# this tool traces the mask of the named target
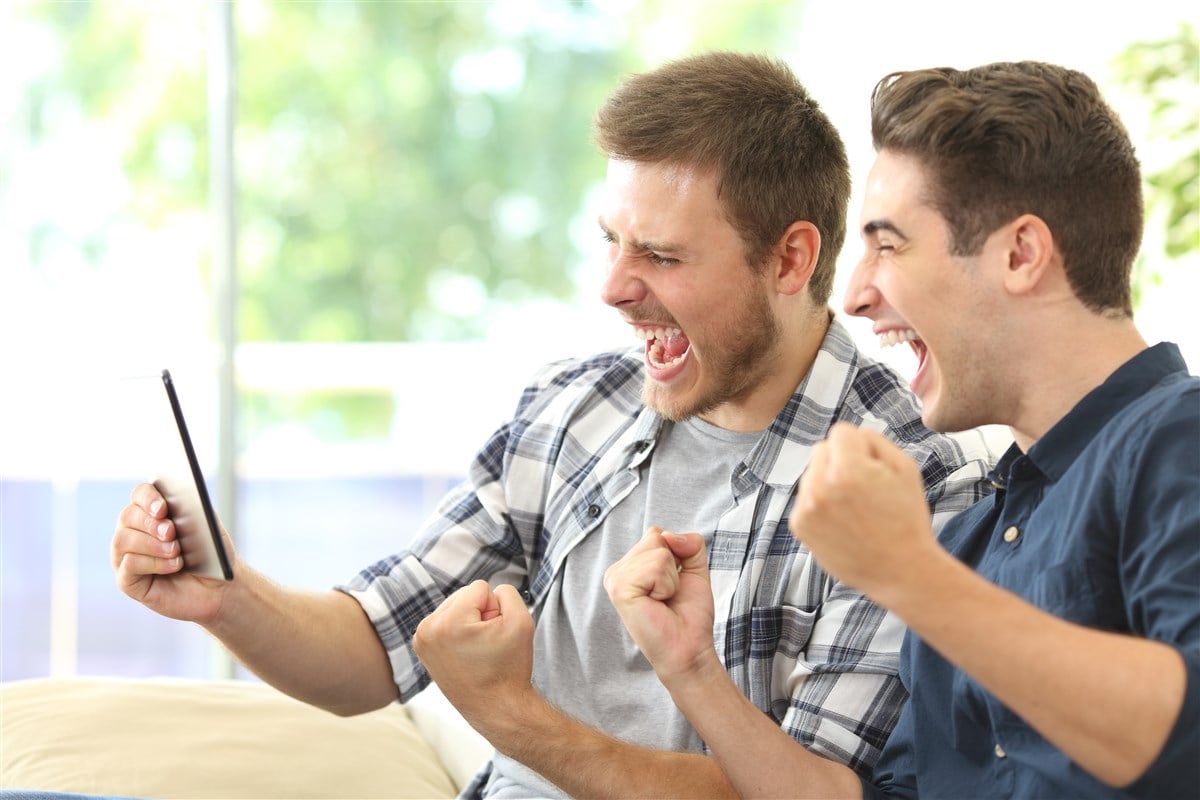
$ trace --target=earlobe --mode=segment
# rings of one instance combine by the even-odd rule
[[[806,221],[796,221],[789,226],[782,236],[775,251],[777,259],[777,287],[780,294],[790,295],[798,293],[806,287],[815,268],[821,245],[821,236],[815,225]]]
[[[1021,295],[1030,293],[1041,284],[1054,260],[1055,250],[1053,236],[1049,228],[1041,218],[1027,213],[1005,226],[1008,242],[1008,263],[1005,278],[1005,287],[1010,293]]]

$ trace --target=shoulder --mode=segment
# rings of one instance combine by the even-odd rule
[[[1172,436],[1187,437],[1183,444],[1194,451],[1200,429],[1200,377],[1190,374],[1177,346],[1163,342],[1146,349],[1120,367],[1099,386],[1082,399],[1060,424],[1073,436],[1086,436],[1088,450],[1129,455],[1170,445],[1163,438]]]
[[[1174,460],[1164,461],[1164,457],[1171,453],[1194,464],[1200,460],[1200,378],[1182,373],[1168,376],[1149,388],[1114,414],[1093,436],[1085,453],[1092,459],[1106,460],[1117,458],[1126,461],[1154,463],[1168,470],[1177,470],[1181,465]]]
[[[548,363],[535,372],[522,393],[516,415],[517,419],[535,417],[558,410],[587,408],[602,405],[635,415],[641,407],[641,392],[643,380],[643,361],[637,350],[621,350],[602,353],[584,358],[571,358]]]
[[[553,361],[544,365],[535,372],[530,382],[530,387],[543,387],[567,385],[582,382],[619,383],[629,378],[640,378],[643,366],[639,351],[634,349],[608,351],[584,357],[570,358]]]
[[[1183,374],[1160,382],[1127,406],[1107,424],[1097,437],[1087,460],[1098,461],[1112,468],[1123,464],[1123,470],[1117,470],[1117,478],[1131,491],[1131,484],[1144,484],[1150,482],[1162,485],[1178,484],[1191,491],[1200,489],[1200,378]]]
[[[1200,428],[1200,377],[1188,374],[1177,373],[1166,377],[1149,389],[1140,397],[1129,405],[1123,415],[1129,424],[1141,424],[1152,429],[1173,426]]]

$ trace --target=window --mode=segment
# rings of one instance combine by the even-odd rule
[[[604,168],[590,141],[591,114],[621,75],[681,54],[720,47],[775,53],[793,65],[843,131],[858,182],[871,158],[864,113],[873,82],[893,68],[1023,57],[1062,60],[1107,80],[1109,62],[1131,41],[1171,34],[1177,12],[1150,7],[1065,43],[1049,23],[1043,42],[994,32],[981,44],[975,24],[931,1],[880,27],[880,43],[838,3],[497,1],[493,3],[258,2],[231,4],[237,104],[232,130],[237,234],[236,344],[232,372],[236,394],[236,532],[242,556],[281,582],[325,588],[405,543],[493,426],[507,416],[532,369],[546,359],[627,343],[614,315],[597,301],[599,242],[589,204]],[[223,660],[200,629],[153,616],[114,589],[108,554],[114,519],[140,474],[135,421],[123,420],[112,379],[128,372],[172,368],[210,471],[217,461],[221,363],[215,283],[220,267],[214,231],[209,90],[217,4],[120,1],[0,3],[0,110],[7,145],[0,149],[0,484],[0,678],[73,673],[207,675]],[[1187,296],[1180,269],[1150,298],[1164,338],[1187,340],[1186,318],[1162,299]],[[929,19],[959,19],[971,36],[925,28]],[[850,323],[868,351],[877,351],[866,327]],[[843,275],[858,255],[852,239],[845,248]],[[1007,50],[1018,39],[1029,52]]]

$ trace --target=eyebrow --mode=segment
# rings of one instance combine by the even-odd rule
[[[680,245],[664,242],[638,241],[632,241],[628,243],[637,251],[650,251],[658,253],[678,254],[687,252],[686,248]],[[597,222],[601,230],[610,237],[616,239],[616,235],[605,225],[602,219],[598,219]]]
[[[862,232],[864,236],[870,236],[880,231],[887,231],[906,240],[909,238],[894,224],[884,218],[879,220],[873,220],[863,225]]]

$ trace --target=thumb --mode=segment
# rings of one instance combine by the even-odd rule
[[[662,536],[664,542],[679,562],[682,572],[708,574],[708,559],[703,536],[697,533],[674,533],[664,532]]]
[[[454,608],[453,616],[461,618],[462,622],[470,622],[489,619],[498,613],[496,596],[487,582],[483,580],[477,580],[457,590],[443,605],[449,611]]]
[[[495,610],[492,616],[513,615],[519,615],[530,616],[519,591],[513,586],[506,583],[496,588],[493,594],[495,602]]]
[[[487,621],[496,617],[501,614],[498,591],[492,591],[489,585],[483,605],[478,607],[480,615],[480,621]],[[485,583],[481,580],[480,583]]]

